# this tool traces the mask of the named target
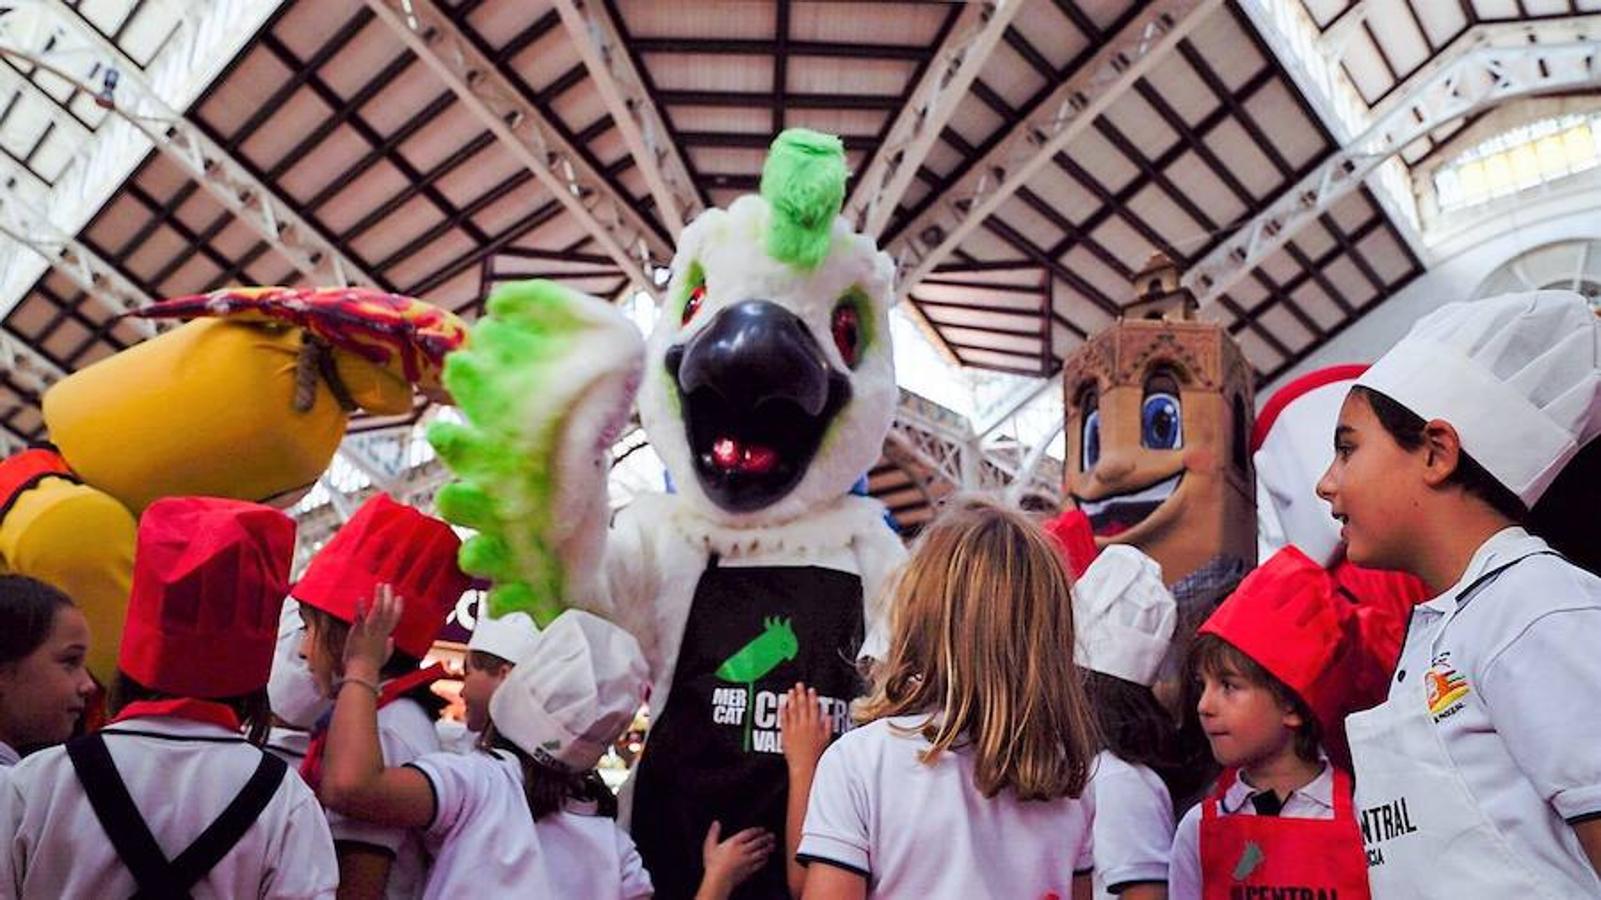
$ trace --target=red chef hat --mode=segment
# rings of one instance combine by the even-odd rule
[[[1414,606],[1429,599],[1429,592],[1423,582],[1411,574],[1358,567],[1342,557],[1329,571],[1342,594],[1356,605],[1357,651],[1350,656],[1354,667],[1349,677],[1348,713],[1368,709],[1384,701],[1388,693],[1390,678],[1398,663],[1408,621]]]
[[[132,587],[118,667],[136,682],[155,691],[178,696],[211,699],[243,695],[265,687],[270,672],[281,605],[287,588],[295,541],[295,523],[271,507],[237,500],[188,497],[159,499],[146,508],[139,523]]]
[[[380,494],[366,502],[312,560],[301,580],[293,587],[293,597],[348,623],[354,620],[357,603],[369,602],[379,584],[387,582],[406,603],[393,637],[396,649],[419,660],[426,654],[449,614],[471,582],[456,564],[461,540],[447,524]]]
[[[1343,719],[1347,710],[1353,651],[1358,637],[1355,605],[1337,592],[1334,580],[1326,570],[1292,545],[1284,548],[1245,577],[1238,587],[1201,626],[1198,633],[1211,633],[1228,642],[1283,683],[1305,703],[1319,723],[1330,755],[1340,762],[1344,756]]]
[[[1099,549],[1095,543],[1092,526],[1086,514],[1081,509],[1067,509],[1057,517],[1044,521],[1043,528],[1054,538],[1073,577],[1081,577],[1098,555]]]

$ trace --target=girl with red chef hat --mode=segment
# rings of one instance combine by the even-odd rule
[[[1287,547],[1254,571],[1200,628],[1187,665],[1202,683],[1198,711],[1215,759],[1225,769],[1211,795],[1187,813],[1177,828],[1170,861],[1168,894],[1177,900],[1224,899],[1261,889],[1263,895],[1367,898],[1366,860],[1353,806],[1351,777],[1345,768],[1330,764],[1325,747],[1343,748],[1341,721],[1349,709],[1348,689],[1373,658],[1358,651],[1360,630],[1354,605],[1338,595],[1331,574],[1296,548]]]
[[[242,501],[170,497],[149,505],[139,525],[131,594],[112,699],[114,719],[101,731],[35,754],[15,768],[0,794],[0,833],[8,836],[0,855],[0,893],[14,897],[71,898],[94,896],[333,897],[339,879],[332,842],[322,810],[302,779],[261,748],[268,724],[265,688],[293,550],[294,523],[275,509]]]
[[[378,695],[378,727],[385,765],[398,766],[441,749],[435,722],[445,703],[429,687],[446,673],[439,663],[423,669],[420,663],[471,580],[456,565],[460,540],[447,524],[380,494],[367,501],[314,558],[292,592],[306,625],[301,651],[322,694],[332,700],[347,679],[343,665],[344,646],[359,604],[367,603],[381,583],[389,585],[409,602],[393,633],[395,651],[376,682],[361,682]],[[342,896],[403,899],[419,897],[426,882],[426,855],[417,835],[409,830],[369,824],[329,810],[328,817],[338,852]],[[327,724],[326,715],[314,730],[301,772],[315,790],[319,786]]]

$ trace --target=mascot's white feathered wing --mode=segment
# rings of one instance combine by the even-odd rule
[[[891,259],[839,217],[846,174],[839,139],[793,128],[774,141],[760,192],[699,216],[682,234],[659,324],[643,346],[631,323],[609,304],[545,281],[508,285],[492,295],[466,349],[449,357],[445,378],[468,423],[437,425],[429,436],[459,480],[440,493],[443,515],[481,532],[463,547],[464,568],[492,579],[491,614],[521,609],[546,622],[567,605],[593,609],[634,632],[651,662],[653,727],[633,795],[634,834],[662,897],[690,896],[699,877],[700,842],[714,818],[726,834],[752,824],[783,831],[785,779],[777,721],[778,699],[798,680],[815,686],[843,730],[846,703],[861,689],[853,663],[882,647],[886,622],[883,585],[905,554],[877,502],[850,492],[881,451],[897,399],[887,313],[893,296]],[[646,434],[666,466],[676,493],[639,496],[607,526],[605,453],[626,419],[636,391]],[[782,858],[779,853],[749,887],[751,897],[783,891]]]

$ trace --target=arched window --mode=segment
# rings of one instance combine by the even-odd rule
[[[1543,120],[1509,130],[1483,142],[1441,166],[1433,175],[1440,210],[1448,211],[1470,207],[1601,165],[1601,114],[1574,114]]]
[[[1515,292],[1545,289],[1572,290],[1586,297],[1594,308],[1601,309],[1601,239],[1578,239],[1553,242],[1530,249],[1505,262],[1482,281],[1473,296],[1480,298]]]
[[[1076,439],[1077,457],[1079,471],[1087,473],[1093,469],[1100,457],[1100,415],[1098,407],[1098,391],[1093,382],[1085,385],[1079,390],[1075,404],[1079,426],[1079,433]]]

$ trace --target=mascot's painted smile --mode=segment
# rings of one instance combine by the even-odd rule
[[[1149,519],[1180,487],[1184,476],[1183,470],[1142,488],[1129,490],[1095,499],[1074,495],[1073,499],[1076,506],[1088,516],[1093,533],[1100,538],[1117,538]]]
[[[805,474],[833,418],[851,397],[850,378],[834,369],[804,321],[778,304],[763,300],[747,300],[727,306],[685,343],[673,346],[665,355],[666,370],[676,383],[697,479],[710,500],[735,513],[760,509],[789,492]]]
[[[1240,352],[1216,325],[1191,320],[1127,317],[1091,339],[1063,364],[1069,450],[1065,487],[1074,507],[1087,515],[1096,545],[1132,544],[1160,563],[1166,583],[1174,584],[1216,559],[1254,561],[1255,535],[1251,501],[1253,488],[1248,442],[1251,403],[1249,370]]]

